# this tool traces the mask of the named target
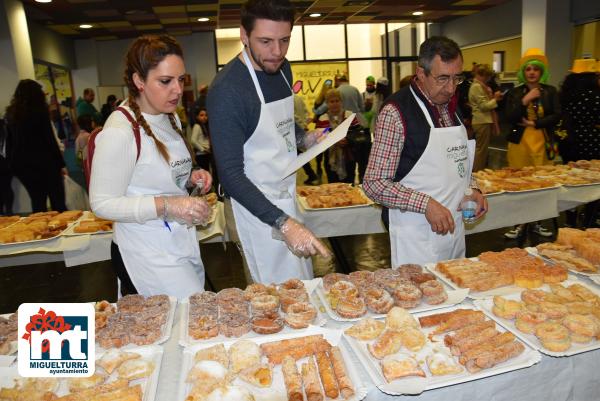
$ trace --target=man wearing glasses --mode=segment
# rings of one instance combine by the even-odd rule
[[[363,185],[364,190],[369,197],[384,206],[382,217],[389,229],[393,267],[408,263],[420,264],[462,257],[465,253],[464,229],[460,207],[468,188],[475,189],[469,197],[477,203],[476,219],[487,212],[487,203],[471,176],[475,143],[468,140],[466,130],[457,111],[456,87],[465,79],[462,74],[463,64],[462,53],[455,42],[445,37],[436,36],[428,39],[420,46],[416,75],[409,86],[404,87],[387,99],[378,116],[375,128],[373,145]]]

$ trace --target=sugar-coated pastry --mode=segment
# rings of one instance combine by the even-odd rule
[[[206,401],[255,401],[253,396],[248,389],[240,386],[230,385],[218,387],[214,390],[206,397]]]
[[[250,366],[242,370],[238,375],[239,378],[244,381],[258,387],[270,387],[272,383],[272,369],[271,365],[262,363]]]
[[[382,333],[385,328],[385,323],[383,322],[369,317],[361,320],[357,323],[349,328],[345,330],[345,334],[358,339],[365,341],[373,340],[378,337]]]
[[[458,364],[447,349],[442,347],[435,347],[431,354],[427,355],[426,359],[430,372],[435,376],[447,375],[452,374],[456,374],[462,372],[463,368]]]
[[[260,347],[252,341],[248,340],[240,340],[232,344],[229,349],[230,369],[233,373],[237,373],[246,368],[260,363],[261,355]]]
[[[89,377],[73,378],[69,379],[69,389],[71,392],[75,392],[90,388],[95,387],[105,382],[107,378],[107,374],[100,371],[96,370],[94,374]]]
[[[416,319],[406,310],[400,307],[394,307],[387,313],[386,320],[386,327],[393,330],[399,330],[405,327],[410,327],[419,328],[420,326]]]
[[[228,369],[220,363],[216,361],[208,360],[201,360],[195,363],[195,364],[189,372],[186,379],[187,382],[204,381],[218,382],[222,382],[226,380],[228,373]]]
[[[389,383],[396,379],[409,376],[413,376],[426,377],[425,373],[421,368],[416,360],[410,356],[401,353],[387,356],[381,361],[382,370],[385,378]]]
[[[367,347],[369,351],[374,357],[378,359],[382,359],[386,356],[398,352],[402,346],[402,335],[400,331],[386,329],[372,344],[368,344]]]
[[[229,359],[227,351],[222,343],[206,348],[198,350],[194,357],[194,361],[197,362],[203,360],[209,360],[216,361],[222,364],[225,368],[229,368]]]
[[[105,352],[102,356],[96,363],[101,367],[109,374],[110,374],[124,362],[133,359],[137,359],[141,357],[141,355],[137,353],[122,351],[117,350],[119,349],[111,348]]]
[[[426,338],[425,334],[418,329],[413,327],[406,327],[401,330],[401,340],[402,346],[406,348],[411,351],[416,352],[422,349],[426,343]]]
[[[155,366],[154,362],[141,359],[133,359],[123,362],[117,369],[119,378],[123,378],[131,381],[136,379],[143,378],[150,376],[154,370]]]

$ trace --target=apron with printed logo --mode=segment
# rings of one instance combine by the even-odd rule
[[[195,293],[204,291],[204,267],[201,260],[195,227],[190,227],[174,222],[168,222],[168,229],[160,215],[159,218],[142,223],[116,223],[114,236],[130,278],[139,293],[146,296],[164,294],[183,299]],[[146,195],[173,195],[188,196],[185,188],[192,166],[192,162],[189,152],[182,139],[178,136],[163,141],[171,158],[168,164],[161,157],[152,139],[143,133],[140,156],[136,164],[134,175],[127,190],[127,196]],[[146,184],[135,184],[137,175],[141,177],[152,177],[152,181],[144,180]]]
[[[256,75],[248,56],[245,51],[242,51],[246,66],[252,78],[261,106],[259,121],[254,131],[244,146],[244,172],[250,180],[272,203],[291,217],[298,219],[295,202],[296,173],[282,180],[285,170],[297,157],[294,117],[293,93],[290,86],[290,96],[267,104],[265,100]],[[237,229],[247,263],[253,280],[260,283],[280,283],[291,278],[309,279],[313,277],[311,260],[298,257],[291,252],[283,241],[272,238],[272,228],[258,219],[232,197],[232,205]],[[281,71],[281,75],[289,87],[289,83]]]
[[[400,182],[406,187],[427,194],[447,208],[453,215],[455,226],[454,232],[441,235],[433,232],[424,214],[407,211],[403,212],[398,209],[389,209],[389,225],[392,261],[392,268],[407,263],[421,264],[462,257],[465,253],[465,233],[461,213],[458,209],[463,198],[465,189],[469,186],[474,155],[475,141],[467,139],[467,132],[463,125],[453,127],[435,128],[427,109],[411,88],[413,95],[430,125],[429,141],[422,155],[412,169]]]

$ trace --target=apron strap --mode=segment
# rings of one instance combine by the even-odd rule
[[[431,128],[435,127],[433,123],[430,115],[427,109],[424,104],[418,96],[417,96],[412,87],[409,87],[414,97],[425,116]]]
[[[250,74],[252,79],[258,96],[262,104],[266,104],[263,93],[260,87],[256,73],[253,67],[245,48],[241,51],[247,68]],[[287,79],[280,69],[280,73],[293,95],[293,91]]]

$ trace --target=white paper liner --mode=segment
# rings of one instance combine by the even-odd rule
[[[318,305],[314,298],[314,292],[316,287],[320,281],[320,278],[309,280],[302,280],[309,295],[309,299],[317,311],[317,315],[309,327],[302,329],[294,329],[288,326],[284,322],[284,327],[280,332],[273,334],[258,334],[251,330],[247,333],[240,337],[234,338],[227,337],[221,334],[207,339],[195,339],[189,335],[189,298],[186,298],[181,301],[180,314],[181,329],[178,341],[180,345],[185,347],[197,344],[217,343],[240,339],[247,339],[284,334],[303,333],[316,326],[320,327],[327,323],[327,318],[321,313]],[[284,314],[282,313],[282,319]]]
[[[448,295],[448,299],[443,303],[436,305],[432,305],[428,304],[423,301],[415,308],[408,309],[410,313],[415,313],[422,312],[444,308],[461,303],[467,296],[470,290],[466,289],[463,289],[444,286]],[[379,318],[384,318],[387,314],[377,314],[372,312],[367,309],[367,313],[361,317],[355,318],[345,318],[340,316],[331,306],[326,296],[324,288],[321,280],[315,291],[319,298],[329,318],[342,322],[352,322],[361,320],[366,317]],[[446,284],[443,280],[441,284]]]
[[[339,346],[345,365],[348,375],[354,387],[355,395],[346,401],[360,401],[367,395],[368,389],[363,383],[355,365],[351,361],[350,352],[347,348],[347,343],[342,340],[342,334],[341,330],[335,330],[312,326],[309,330],[300,333],[296,332],[292,333],[279,333],[274,335],[257,337],[251,339],[254,343],[259,344],[286,339],[322,334],[326,340],[334,346]],[[267,388],[260,388],[245,382],[237,377],[232,384],[247,388],[254,396],[256,401],[270,401],[279,400],[283,401],[287,400],[286,391],[280,364],[273,366],[273,379],[271,387]],[[191,388],[190,384],[186,383],[186,378],[194,363],[194,355],[198,350],[215,345],[215,343],[210,344],[198,344],[184,348],[179,380],[177,401],[184,401]],[[228,348],[239,339],[234,339],[222,342],[227,350]],[[307,358],[303,358],[297,361],[297,366],[300,367],[302,362],[306,362]],[[263,356],[263,361],[266,362],[267,358]],[[331,400],[325,396],[324,400]],[[336,399],[343,399],[341,396]]]
[[[149,345],[151,346],[132,347],[127,349],[127,352],[134,352],[139,354],[145,360],[154,362],[155,367],[150,377],[143,379],[137,379],[130,382],[130,386],[141,384],[143,393],[143,401],[154,401],[155,399],[163,354],[163,350],[161,346]],[[0,367],[0,387],[5,387],[12,388],[15,384],[15,379],[19,378],[18,369],[16,365],[9,367]],[[59,382],[58,390],[54,393],[60,396],[69,394],[69,378],[56,378]],[[107,382],[115,381],[118,377],[118,373],[114,370],[107,380]],[[101,358],[102,353],[97,351],[96,356],[97,360]]]
[[[77,219],[67,225],[67,227],[56,235],[52,237],[40,239],[36,239],[28,241],[17,242],[5,243],[0,243],[0,248],[6,247],[23,245],[27,245],[31,244],[36,246],[43,243],[55,240],[59,238],[77,222]],[[27,251],[30,252],[32,251]]]
[[[475,373],[469,373],[465,368],[462,373],[440,376],[433,376],[430,372],[425,358],[434,346],[428,338],[425,348],[416,353],[410,352],[403,347],[399,353],[414,356],[426,374],[426,378],[415,377],[401,378],[388,383],[383,375],[379,360],[373,357],[367,349],[368,341],[361,341],[344,334],[345,338],[376,386],[383,392],[390,395],[401,395],[405,394],[416,395],[425,391],[470,381],[532,366],[541,360],[541,355],[536,351],[525,344],[525,350],[518,356],[495,366]],[[476,309],[469,305],[456,305],[442,310],[430,311],[415,315],[416,318],[433,314],[449,312],[458,309]],[[443,347],[443,336],[447,333],[434,337],[440,341],[435,344],[436,347]],[[426,335],[436,328],[432,327],[421,329]],[[506,331],[501,325],[497,325],[498,331],[502,332]]]
[[[554,265],[557,263],[554,261],[544,256],[539,255],[539,254],[536,247],[526,247],[525,250],[529,253],[544,260],[544,262],[548,264]],[[594,273],[584,272],[572,269],[568,269],[570,272],[579,275],[587,277],[591,279],[595,277],[600,280],[600,273]]]
[[[555,184],[554,186],[539,188],[523,190],[516,190],[518,191],[510,190],[505,190],[505,193],[526,193],[542,191],[553,190],[560,188],[563,184]]]
[[[587,344],[571,343],[571,347],[566,352],[554,352],[544,348],[538,338],[533,334],[527,334],[522,332],[516,328],[514,320],[510,320],[498,317],[492,312],[493,302],[492,298],[480,300],[474,301],[474,304],[488,316],[507,329],[512,332],[532,348],[537,350],[549,356],[558,357],[570,356],[596,349],[600,349],[600,341],[596,339]],[[580,281],[574,281],[568,280],[560,284],[566,286],[577,283],[593,291],[596,295],[600,296],[600,290],[597,289]],[[521,301],[521,292],[508,295],[504,298],[508,299]],[[549,287],[546,285],[538,289],[543,290],[547,292],[551,292]]]
[[[165,342],[170,338],[172,330],[173,324],[177,303],[177,298],[173,296],[169,296],[169,302],[170,304],[167,316],[167,320],[161,329],[162,333],[161,337],[152,344],[155,345],[161,344]],[[132,343],[124,346],[118,349],[125,350],[129,350],[130,348],[143,347]],[[96,353],[103,352],[105,349],[99,345],[98,341],[96,341]],[[96,333],[96,337],[98,337],[98,333]]]
[[[467,297],[474,300],[484,299],[499,295],[503,296],[518,292],[519,293],[524,289],[513,284],[496,288],[485,291],[469,291]],[[431,263],[424,266],[433,273],[439,279],[452,288],[457,289],[461,289],[458,285],[444,275],[435,268],[436,264],[435,263]],[[568,280],[577,281],[576,275],[568,274]],[[475,261],[479,260],[476,258],[468,258]]]
[[[314,208],[310,207],[305,197],[297,195],[297,199],[301,206],[307,211],[319,211],[328,210],[347,209],[365,207],[369,207],[375,204],[374,202],[364,194],[363,188],[359,188],[366,202],[365,204],[354,205],[334,207],[322,208]]]

